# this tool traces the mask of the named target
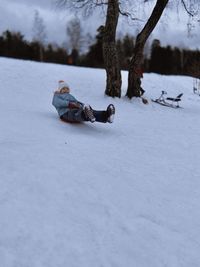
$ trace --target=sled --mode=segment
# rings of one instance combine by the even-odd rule
[[[164,96],[168,93],[166,91],[162,91],[160,97],[154,100],[152,98],[152,101],[158,104],[169,107],[174,108],[180,108],[179,103],[181,100],[181,96],[182,98],[183,93],[180,94],[175,97],[166,97]]]

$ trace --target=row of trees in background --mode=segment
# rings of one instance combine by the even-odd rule
[[[74,46],[70,53],[65,48],[50,44],[46,45],[43,45],[37,41],[28,42],[23,38],[22,34],[8,31],[5,31],[0,37],[0,56],[31,60],[64,64],[89,67],[104,68],[103,49],[103,45],[101,32],[99,31],[93,44],[89,47],[87,52],[82,53],[78,50],[78,46]],[[153,72],[163,74],[188,75],[195,77],[199,77],[200,55],[200,50],[193,51],[184,49],[180,49],[176,47],[173,48],[169,46],[162,48],[160,40],[155,40],[149,45],[149,49],[144,56],[142,69],[146,72]],[[119,60],[119,67],[123,70],[128,70],[132,54],[135,44],[135,38],[127,34],[125,37],[116,41],[116,47]],[[41,56],[41,50],[42,52],[42,59]]]
[[[161,74],[165,74],[184,75],[189,75],[195,77],[200,77],[200,50],[194,50],[182,49],[175,47],[168,46],[164,47],[161,46],[161,42],[155,38],[152,43],[147,45],[150,47],[147,47],[143,57],[143,61],[142,68],[144,72],[153,72]],[[130,63],[132,55],[135,45],[135,38],[130,36],[131,35],[126,35],[124,38],[116,41],[116,45],[118,53],[120,69],[125,70],[129,70]],[[96,43],[91,46],[89,51],[86,55],[82,55],[79,59],[78,64],[80,65],[94,67],[99,67],[103,68],[104,60],[103,62],[102,43],[101,35],[97,35],[97,39]]]
[[[65,49],[57,46],[53,46],[50,44],[46,46],[45,46],[41,43],[35,40],[35,41],[30,42],[26,41],[21,33],[17,32],[18,33],[7,31],[5,31],[0,37],[0,56],[16,58],[23,59],[27,59],[37,61],[53,62],[54,63],[66,64],[66,59],[68,55],[67,54]]]
[[[199,52],[180,51],[178,48],[174,49],[170,47],[165,48],[161,47],[159,41],[155,41],[152,45],[150,57],[146,57],[144,52],[147,41],[150,35],[156,26],[169,1],[172,5],[174,1],[166,0],[155,0],[154,7],[149,17],[145,19],[146,23],[133,41],[128,35],[122,40],[116,40],[116,33],[119,15],[122,15],[134,20],[137,19],[123,7],[129,8],[133,5],[144,5],[149,2],[154,2],[151,0],[140,0],[133,3],[129,0],[109,0],[105,1],[101,0],[56,0],[60,7],[68,9],[75,12],[79,11],[88,15],[97,7],[105,7],[105,24],[99,27],[96,43],[90,45],[88,53],[82,53],[81,48],[85,40],[89,45],[91,37],[83,38],[81,25],[79,20],[75,19],[69,22],[66,28],[66,33],[69,38],[68,46],[69,50],[51,44],[45,45],[46,34],[43,20],[39,15],[38,11],[35,12],[33,27],[34,36],[32,42],[27,42],[20,33],[13,33],[6,31],[0,38],[0,55],[35,60],[65,64],[70,64],[105,68],[107,76],[105,93],[110,96],[115,97],[121,97],[121,69],[128,69],[128,86],[126,95],[130,98],[134,96],[138,97],[141,96],[141,82],[142,70],[168,74],[189,74],[194,76],[198,76]],[[190,17],[196,16],[199,9],[198,0],[176,0],[175,2],[180,2]]]
[[[172,48],[169,46],[165,47],[161,47],[160,42],[159,40],[154,40],[151,47],[151,56],[149,61],[147,61],[147,67],[150,72],[154,72],[164,74],[187,75],[195,77],[200,77],[200,50],[192,51],[184,49],[182,50],[181,51],[178,47]]]
[[[159,45],[154,43],[152,46],[150,59],[146,58],[144,52],[145,46],[150,35],[156,26],[169,2],[174,3],[169,0],[156,0],[150,16],[145,20],[146,22],[132,43],[130,56],[124,55],[128,52],[124,47],[124,41],[116,40],[116,33],[119,15],[121,15],[135,19],[128,11],[122,8],[128,4],[133,5],[132,1],[126,0],[109,0],[105,1],[101,0],[57,0],[58,4],[63,8],[69,8],[75,12],[78,10],[87,13],[91,11],[96,7],[105,7],[105,24],[100,26],[98,30],[97,42],[93,45],[89,47],[89,51],[86,55],[80,54],[79,46],[82,40],[80,22],[75,20],[70,23],[67,27],[67,33],[70,37],[71,43],[71,51],[69,56],[64,48],[53,47],[52,45],[44,46],[45,32],[45,28],[42,20],[37,12],[35,13],[34,26],[36,30],[35,37],[31,43],[25,42],[24,48],[26,52],[32,50],[38,52],[40,61],[49,61],[50,57],[52,62],[55,62],[55,58],[59,58],[59,53],[64,61],[57,63],[72,63],[87,66],[93,65],[99,67],[104,67],[106,71],[106,86],[105,93],[109,96],[116,97],[121,97],[121,68],[128,69],[128,86],[126,95],[130,98],[141,96],[141,87],[140,87],[143,67],[147,71],[158,71],[162,73],[170,73],[172,69],[176,74],[185,73],[187,69],[187,62],[192,60],[191,54],[176,50],[175,52],[169,47],[163,48]],[[180,2],[190,17],[196,16],[199,9],[198,0],[176,0],[176,2]],[[151,0],[141,0],[142,6],[147,2],[151,2]],[[192,68],[195,69],[194,65],[198,63],[198,52],[196,52],[197,56],[197,63],[192,63]],[[1,40],[3,44],[8,38],[3,36]],[[23,41],[23,36],[16,34],[17,37]],[[167,64],[163,63],[163,58],[166,58]],[[139,5],[138,1],[133,3]],[[177,62],[177,67],[173,65]],[[98,52],[94,50],[98,48]],[[54,58],[54,54],[58,55]]]

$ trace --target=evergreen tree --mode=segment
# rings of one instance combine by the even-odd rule
[[[101,32],[98,32],[97,36],[96,34],[96,43],[91,46],[90,47],[88,53],[87,53],[85,58],[84,61],[87,66],[94,67],[98,67],[103,68],[104,64],[103,56],[102,43],[102,36]]]

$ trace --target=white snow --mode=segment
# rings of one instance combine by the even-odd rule
[[[123,72],[123,97],[114,99],[104,96],[105,82],[105,70],[82,68],[0,58],[0,209],[0,266],[6,267],[196,267],[200,266],[200,121],[200,97],[192,93],[192,77],[166,76],[154,74],[144,74],[143,85],[148,99],[159,97],[161,90],[166,90],[169,97],[184,93],[180,110],[164,107],[150,101],[148,105],[144,105],[139,99],[128,100],[125,96],[127,84],[127,72]],[[75,97],[97,109],[105,109],[110,102],[117,108],[114,124],[87,123],[79,124],[68,124],[60,121],[54,108],[51,104],[53,93],[61,79],[70,84]]]

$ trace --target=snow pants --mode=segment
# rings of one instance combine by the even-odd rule
[[[78,122],[89,121],[86,117],[82,108],[78,109],[72,109],[65,113],[60,117],[61,119],[62,120],[68,122]],[[108,116],[106,111],[101,111],[93,110],[94,117],[96,118],[96,122],[106,123],[107,121]]]

